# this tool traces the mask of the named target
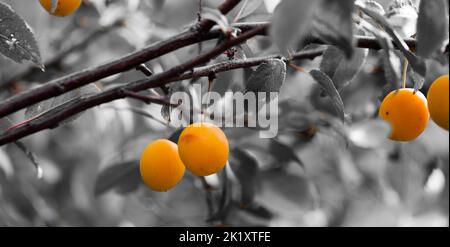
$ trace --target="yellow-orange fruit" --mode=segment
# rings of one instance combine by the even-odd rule
[[[193,124],[185,128],[179,137],[178,146],[180,157],[187,169],[197,176],[207,176],[218,172],[225,166],[229,156],[229,144],[227,138],[221,129],[214,125],[209,123],[196,123],[198,124]]]
[[[47,12],[51,14],[57,16],[62,16],[61,17],[69,15],[79,8],[82,2],[82,0],[39,0],[41,4]]]
[[[168,140],[160,139],[148,145],[142,153],[140,161],[140,171],[143,182],[154,191],[163,192],[175,187],[183,177],[185,171],[185,167],[182,162],[178,154],[178,148],[176,144]]]
[[[391,133],[389,138],[396,141],[411,141],[415,139],[426,129],[429,119],[429,114],[426,97],[420,92],[414,92],[414,89],[404,88],[389,93],[384,99],[379,110],[379,117],[383,119],[389,123],[391,127]]]
[[[429,89],[427,96],[428,101],[428,105],[431,117],[436,124],[445,129],[449,131],[449,75],[443,75],[434,81]]]

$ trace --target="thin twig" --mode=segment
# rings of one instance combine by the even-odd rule
[[[133,107],[125,107],[121,108],[114,106],[105,106],[101,108],[107,108],[112,109],[118,111],[129,111],[131,112],[142,116],[153,120],[159,123],[164,126],[167,126],[167,123],[155,117],[146,111],[139,108]]]
[[[122,93],[125,96],[123,97],[127,97],[135,99],[143,102],[147,104],[154,103],[156,104],[169,106],[173,107],[177,107],[179,105],[177,104],[171,103],[169,98],[165,96],[150,96],[144,95],[131,91],[127,90],[123,90]]]

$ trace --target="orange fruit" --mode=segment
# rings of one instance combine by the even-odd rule
[[[436,124],[445,129],[449,131],[449,75],[443,75],[434,81],[430,87],[427,96],[428,101],[428,105],[431,117]]]
[[[51,14],[57,16],[62,16],[61,17],[69,15],[79,8],[82,2],[82,0],[39,0],[41,4],[47,12]]]
[[[141,155],[140,164],[140,171],[143,182],[154,191],[163,192],[175,187],[181,180],[184,176],[185,168],[178,154],[178,148],[176,144],[168,140],[162,139],[155,141],[147,146]]]
[[[187,169],[197,176],[207,176],[218,172],[225,166],[229,156],[229,144],[227,138],[221,129],[214,125],[209,123],[197,123],[189,126],[184,129],[179,137],[178,146],[180,157]]]
[[[414,92],[414,89],[404,88],[389,93],[384,99],[379,110],[379,117],[383,119],[389,123],[391,127],[391,133],[389,138],[395,141],[411,141],[417,138],[426,128],[429,120],[429,114],[426,97],[420,92]]]

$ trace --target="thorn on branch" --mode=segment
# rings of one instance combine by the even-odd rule
[[[153,75],[153,72],[143,63],[139,65],[136,68],[136,70],[140,71],[145,75],[149,77]]]
[[[145,76],[149,77],[153,75],[154,74],[151,70],[146,64],[142,63],[136,67],[136,70],[142,72]],[[169,89],[165,86],[160,86],[161,90],[163,91],[165,95],[169,94]]]

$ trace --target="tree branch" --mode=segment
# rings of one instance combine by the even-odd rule
[[[151,88],[160,87],[172,82],[189,79],[194,79],[208,76],[212,73],[218,73],[236,69],[251,67],[260,65],[270,59],[278,58],[287,61],[305,59],[312,59],[322,55],[327,47],[318,48],[304,51],[294,54],[288,59],[276,55],[258,58],[254,58],[230,61],[220,63],[197,68],[195,67],[206,62],[231,47],[257,35],[263,35],[266,31],[266,25],[255,24],[256,28],[252,29],[248,28],[244,28],[247,32],[235,39],[230,40],[206,54],[203,55],[183,65],[178,66],[170,70],[143,80],[139,80],[123,86],[109,90],[93,96],[76,101],[62,109],[57,109],[49,111],[45,116],[40,116],[26,124],[14,129],[0,135],[0,146],[45,129],[56,127],[58,123],[76,114],[93,107],[107,102],[126,97],[128,96],[123,94],[123,90],[132,92],[136,92]],[[379,46],[377,39],[370,37],[356,37],[356,44],[361,48],[377,49]]]
[[[190,79],[196,79],[202,77],[208,77],[211,73],[215,74],[232,70],[257,66],[271,59],[282,59],[286,61],[290,60],[285,58],[279,55],[273,55],[271,56],[245,59],[235,60],[220,63],[197,68],[178,77],[171,79],[170,82],[172,82]],[[302,51],[292,55],[291,60],[313,59],[320,56],[324,53],[327,48],[324,47],[314,49]]]
[[[123,21],[120,20],[108,26],[98,28],[77,43],[64,49],[59,52],[52,58],[45,62],[45,66],[46,70],[60,66],[61,62],[69,55],[75,52],[86,48],[90,44],[94,41],[102,37],[102,36],[123,25]],[[0,83],[0,90],[3,90],[9,87],[13,84],[20,80],[28,80],[34,76],[38,73],[43,73],[40,68],[33,67],[17,75],[15,75],[10,79],[8,79],[4,82]]]
[[[232,39],[218,46],[213,50],[190,61],[165,72],[117,88],[111,89],[96,95],[76,100],[69,105],[65,106],[61,109],[53,109],[44,116],[40,116],[26,124],[17,127],[0,136],[0,146],[45,129],[56,127],[58,123],[71,116],[98,105],[121,98],[128,97],[122,91],[138,92],[150,88],[160,87],[172,82],[187,79],[197,78],[234,69],[256,66],[270,59],[279,58],[287,61],[299,59],[310,59],[322,55],[325,48],[305,51],[293,55],[289,60],[276,55],[268,57],[231,61],[194,69],[206,63],[226,50],[256,35],[266,35],[269,23],[265,22],[255,22],[253,23],[236,23],[233,27],[241,29],[244,33],[240,36]],[[109,64],[75,74],[55,81],[49,85],[18,95],[7,100],[0,105],[0,117],[16,111],[37,102],[50,97],[54,94],[59,94],[69,91],[90,80],[109,74],[115,74],[108,70],[119,70],[130,67],[131,63],[135,67],[140,65],[144,58],[155,57],[162,55],[183,46],[220,36],[220,30],[216,29],[203,34],[198,27],[196,31],[190,30],[165,41],[160,42],[141,51],[130,55]],[[375,37],[354,36],[355,44],[358,48],[380,49],[381,47]],[[404,39],[411,49],[415,49],[417,42],[413,39]],[[308,37],[307,41],[311,43],[325,44],[322,40],[312,37]]]
[[[118,73],[130,70],[141,64],[153,59],[171,52],[180,48],[194,44],[203,41],[219,37],[220,29],[213,32],[209,32],[215,23],[207,18],[196,24],[196,27],[184,32],[169,39],[149,46],[137,52],[133,53],[114,61],[92,68],[81,71],[49,82],[38,88],[21,93],[6,100],[0,104],[0,118],[8,115],[26,107],[52,97],[55,97],[64,93],[96,81]],[[226,0],[219,8],[220,13],[226,14],[242,1],[240,0]]]
[[[153,76],[149,78],[141,80],[119,87],[113,88],[92,96],[82,97],[60,107],[55,108],[25,124],[10,130],[0,135],[0,146],[43,130],[57,127],[59,123],[76,114],[96,106],[118,99],[126,97],[123,92],[126,91],[138,92],[150,88],[160,87],[172,81],[187,71],[207,62],[221,54],[228,49],[241,43],[265,31],[265,27],[259,27],[246,32],[235,38],[232,38],[225,42],[217,46],[210,51],[194,59],[173,68],[169,70]]]
[[[162,41],[146,48],[141,51],[134,53],[117,60],[101,66],[89,69],[55,80],[35,89],[30,90],[7,99],[0,104],[0,118],[6,116],[19,110],[39,102],[62,94],[97,80],[134,68],[147,61],[166,54],[183,47],[207,40],[219,37],[221,33],[218,28],[206,33],[201,31],[197,27],[197,31],[187,31],[165,41]],[[263,30],[257,35],[266,35],[269,24],[268,22],[253,22],[251,23],[236,23],[232,27],[241,29],[243,32],[258,28]],[[361,48],[382,49],[377,39],[373,37],[355,36],[355,45]],[[315,37],[307,37],[307,43],[326,44],[325,42]],[[412,50],[416,48],[416,43],[415,39],[405,39],[405,41]],[[231,2],[236,3],[230,0],[222,5],[221,10],[228,10]],[[209,21],[205,19],[201,23]]]

